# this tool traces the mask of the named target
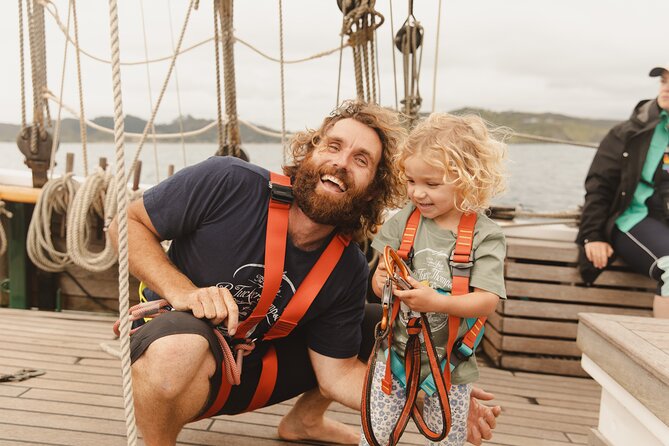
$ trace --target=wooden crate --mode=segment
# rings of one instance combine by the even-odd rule
[[[580,367],[580,351],[576,345],[576,336],[578,313],[587,312],[649,316],[652,312],[652,302],[656,284],[653,280],[632,272],[619,261],[602,273],[593,286],[585,287],[577,270],[577,247],[573,241],[576,234],[575,228],[556,230],[517,230],[507,230],[507,258],[505,262],[505,280],[508,299],[499,303],[496,312],[489,317],[482,346],[485,353],[496,365],[506,369],[510,369],[577,376],[588,376]]]

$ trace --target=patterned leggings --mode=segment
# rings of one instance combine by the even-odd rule
[[[391,433],[396,424],[406,398],[406,391],[393,375],[391,395],[386,395],[381,389],[381,382],[384,376],[385,370],[384,364],[377,363],[374,374],[370,400],[371,413],[370,414],[375,436],[381,445],[387,444]],[[467,433],[467,420],[471,388],[471,384],[462,384],[460,385],[452,385],[449,394],[452,422],[452,427],[447,437],[439,443],[430,442],[426,438],[426,444],[432,446],[461,446],[465,445]],[[423,413],[426,424],[434,431],[441,429],[441,409],[436,392],[433,396],[425,398]],[[360,446],[370,446],[362,432]]]

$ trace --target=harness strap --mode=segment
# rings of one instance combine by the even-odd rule
[[[262,369],[257,388],[249,405],[244,411],[252,411],[260,407],[264,407],[269,400],[275,388],[278,372],[278,364],[275,346],[270,346],[268,350],[264,355],[262,359]]]
[[[412,252],[415,237],[420,220],[420,212],[416,208],[410,216],[405,226],[405,228],[399,248],[396,253],[404,260],[410,260]]]
[[[290,178],[270,171],[270,187],[273,192],[270,199],[267,224],[265,250],[265,269],[262,294],[256,306],[249,317],[240,324],[234,337],[240,339],[249,337],[257,324],[265,318],[268,310],[280,288],[283,275],[287,236],[288,222],[288,213],[290,206],[290,201],[278,196],[274,191],[281,190],[281,186],[290,187]]]
[[[304,279],[277,321],[272,326],[268,332],[263,336],[263,340],[270,340],[283,337],[288,336],[297,325],[299,321],[304,315],[338,263],[344,250],[350,242],[350,238],[339,234],[336,234],[331,241],[316,263]]]
[[[471,270],[473,264],[471,256],[472,254],[473,236],[477,215],[474,213],[467,213],[462,215],[458,226],[458,230],[455,247],[450,257],[450,263],[452,271],[452,286],[451,295],[460,295],[469,293],[469,281]]]

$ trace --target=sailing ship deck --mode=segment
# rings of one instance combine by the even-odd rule
[[[114,340],[111,330],[112,317],[73,312],[55,313],[1,308],[0,316],[0,375],[12,373],[23,368],[42,369],[46,374],[25,381],[0,383],[0,446],[21,445],[126,445],[124,414],[119,360],[102,351],[100,344],[104,343],[118,350],[118,340]],[[525,445],[562,446],[570,444],[587,444],[588,430],[597,424],[600,395],[599,385],[589,379],[515,372],[491,368],[482,362],[480,386],[496,394],[496,401],[504,407],[491,445]],[[179,445],[219,445],[223,444],[265,446],[290,444],[277,439],[276,427],[280,419],[290,408],[290,401],[251,413],[232,417],[218,417],[190,424],[179,436]],[[359,425],[359,414],[335,403],[330,411],[330,416],[350,425]],[[423,444],[411,423],[402,440],[402,444]]]

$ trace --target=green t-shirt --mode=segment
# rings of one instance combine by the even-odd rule
[[[621,232],[628,232],[649,214],[645,201],[654,194],[654,183],[653,178],[664,153],[666,147],[669,146],[669,115],[665,109],[660,114],[660,121],[655,128],[642,170],[641,174],[641,178],[635,190],[632,201],[629,206],[616,220],[615,224]]]
[[[419,281],[427,280],[433,288],[450,292],[452,284],[449,257],[455,246],[456,235],[452,231],[440,228],[433,220],[421,216],[417,233],[414,242],[413,275]],[[470,286],[491,292],[506,299],[503,273],[506,248],[504,235],[500,227],[486,216],[479,214],[475,228],[473,241],[474,265],[471,271]],[[382,253],[386,244],[398,250],[407,220],[415,208],[411,203],[386,221],[372,243],[372,247]],[[428,313],[429,322],[432,330],[433,338],[440,360],[444,357],[446,343],[448,339],[448,315],[440,313]],[[452,374],[452,384],[471,383],[479,378],[475,355],[457,366]],[[406,322],[399,316],[394,326],[393,337],[394,342],[393,349],[403,358],[407,339]],[[421,361],[421,381],[430,374],[425,350],[423,349]],[[458,338],[468,331],[464,318],[459,327]],[[378,360],[385,363],[385,357],[380,353]]]

